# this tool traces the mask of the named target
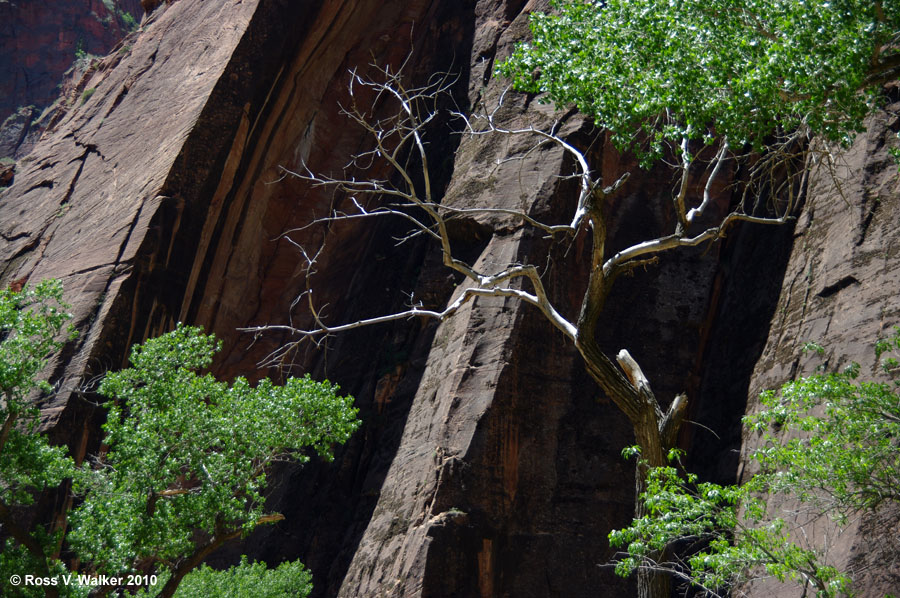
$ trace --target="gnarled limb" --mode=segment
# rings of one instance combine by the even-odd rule
[[[805,169],[810,162],[806,133],[802,131],[781,138],[770,153],[750,164],[750,177],[759,182],[799,159],[803,167],[798,191],[795,176],[769,190],[773,198],[786,191],[789,199],[779,205],[774,216],[762,216],[758,209],[744,210],[745,200],[716,224],[699,232],[690,230],[711,205],[712,185],[719,179],[723,163],[739,158],[731,153],[727,140],[721,140],[703,184],[702,197],[691,208],[691,166],[700,159],[690,155],[687,141],[682,146],[679,184],[672,201],[676,223],[671,233],[642,241],[608,255],[605,207],[623,188],[628,172],[608,186],[591,170],[587,154],[561,135],[559,121],[547,129],[532,127],[513,129],[500,124],[498,114],[508,91],[503,92],[495,109],[479,114],[450,111],[464,134],[474,138],[488,135],[534,139],[530,151],[549,143],[572,158],[573,171],[560,177],[578,180],[578,190],[571,213],[563,223],[546,222],[524,211],[493,206],[459,207],[442,205],[430,178],[426,138],[429,124],[434,122],[440,95],[448,94],[454,81],[446,75],[417,88],[405,88],[398,73],[382,67],[377,82],[351,71],[351,96],[355,102],[354,88],[364,87],[377,99],[391,98],[398,108],[391,118],[376,118],[353,103],[342,111],[371,136],[372,148],[351,157],[349,168],[343,176],[319,175],[305,166],[300,172],[283,171],[316,187],[325,187],[350,200],[351,211],[336,210],[306,226],[326,225],[345,220],[395,216],[410,223],[412,230],[400,242],[422,234],[439,245],[443,264],[461,276],[460,290],[444,308],[411,304],[408,309],[352,322],[329,324],[313,301],[317,252],[311,253],[291,238],[292,230],[280,236],[296,245],[305,259],[307,289],[295,302],[305,299],[312,322],[310,326],[263,325],[243,330],[257,334],[274,331],[288,333],[289,341],[266,358],[265,364],[275,365],[304,341],[319,343],[327,336],[362,327],[411,318],[448,319],[474,297],[513,297],[533,306],[579,350],[589,375],[631,422],[641,454],[637,475],[638,494],[644,490],[647,468],[665,465],[667,452],[676,444],[679,429],[686,415],[687,397],[681,393],[664,412],[652,390],[650,381],[627,351],[620,351],[617,364],[599,348],[598,320],[614,282],[621,275],[657,262],[661,252],[718,241],[735,223],[782,224],[790,220],[805,182]],[[590,230],[590,273],[576,320],[557,307],[546,291],[540,268],[530,263],[475,264],[455,254],[447,226],[454,218],[500,214],[557,242]],[[643,596],[659,595],[668,580],[652,576],[641,581]],[[375,164],[389,167],[395,176],[386,178],[366,177]],[[638,500],[636,506],[639,517],[644,504]]]
[[[291,325],[265,325],[244,329],[251,332],[282,331],[294,338],[270,355],[266,363],[273,364],[304,340],[320,341],[330,335],[369,325],[416,317],[445,320],[473,297],[514,297],[534,306],[578,348],[592,377],[635,426],[645,456],[656,465],[674,440],[687,400],[679,398],[664,415],[645,376],[633,377],[640,369],[632,358],[623,360],[619,368],[600,350],[595,337],[597,322],[613,284],[619,275],[653,263],[661,252],[718,241],[736,221],[777,225],[788,221],[796,199],[792,196],[785,210],[773,218],[737,210],[724,217],[717,225],[695,234],[688,230],[711,203],[711,185],[730,156],[727,140],[721,142],[703,189],[702,201],[688,210],[690,167],[695,160],[685,142],[681,150],[681,179],[674,200],[677,224],[673,233],[650,239],[619,250],[608,258],[604,203],[621,190],[628,173],[607,187],[593,174],[586,155],[558,133],[559,121],[546,130],[535,127],[512,129],[500,124],[498,115],[508,91],[504,89],[494,110],[472,114],[449,110],[461,125],[462,133],[474,137],[490,135],[534,138],[534,148],[550,143],[573,158],[574,172],[569,176],[578,179],[578,195],[568,224],[546,223],[523,211],[492,206],[459,208],[441,205],[435,195],[430,176],[426,139],[429,124],[434,121],[440,96],[447,95],[455,81],[445,74],[419,87],[405,87],[398,72],[378,67],[379,80],[368,79],[355,70],[351,71],[351,105],[342,108],[344,114],[370,134],[372,148],[351,157],[349,166],[355,171],[368,172],[376,162],[387,164],[395,175],[389,178],[319,175],[305,166],[302,171],[284,173],[348,196],[354,211],[336,211],[307,225],[394,215],[411,223],[413,230],[404,239],[423,234],[440,244],[443,265],[463,276],[465,282],[454,300],[442,309],[411,305],[408,310],[336,325],[327,324],[312,299],[316,256],[299,247],[306,261],[307,289],[304,294],[314,324],[302,329]],[[545,232],[552,239],[576,236],[584,227],[591,230],[591,271],[577,320],[571,321],[550,301],[539,270],[533,263],[477,267],[455,255],[447,223],[457,217],[484,214],[506,215],[518,220],[521,225]],[[788,150],[804,140],[802,132],[786,137],[780,147],[789,149],[757,161],[750,173],[761,178],[797,155]],[[388,97],[398,108],[391,117],[375,119],[369,106]],[[360,108],[356,103],[360,87],[368,90],[372,104]],[[360,197],[385,198],[389,201],[370,208]],[[519,280],[526,279],[531,291],[518,287]],[[281,236],[299,246],[290,237],[292,230]]]

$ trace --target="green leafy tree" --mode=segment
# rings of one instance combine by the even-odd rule
[[[63,570],[58,560],[59,533],[40,525],[32,529],[23,528],[23,520],[16,516],[17,508],[30,506],[38,494],[58,486],[74,472],[74,465],[63,447],[51,447],[45,435],[39,433],[40,413],[31,396],[37,391],[51,392],[48,383],[37,378],[47,362],[48,356],[60,348],[66,333],[63,328],[70,317],[62,300],[62,286],[56,281],[46,281],[18,292],[7,289],[0,290],[0,423],[0,524],[7,537],[0,559],[0,579],[7,580],[11,575],[32,572],[42,577],[51,577]],[[22,595],[59,595],[59,589],[51,587],[46,590],[39,588],[20,588]]]
[[[499,66],[499,72],[512,78],[516,90],[545,94],[538,98],[565,109],[573,105],[609,133],[618,148],[634,152],[645,167],[665,160],[680,179],[672,198],[675,224],[673,234],[636,245],[635,249],[685,247],[711,231],[695,233],[703,212],[710,202],[710,185],[725,172],[743,172],[741,200],[713,232],[716,239],[736,220],[759,222],[766,202],[778,217],[768,221],[781,223],[791,218],[814,164],[830,164],[830,143],[847,143],[864,128],[864,117],[872,111],[884,83],[894,80],[900,72],[900,4],[894,0],[840,0],[829,2],[794,0],[556,0],[552,12],[531,14],[532,41],[518,45],[510,58]],[[638,494],[646,490],[647,467],[665,467],[665,454],[672,446],[661,431],[655,439],[647,408],[632,418],[625,396],[600,382],[611,398],[632,420],[642,457],[638,467]],[[640,596],[667,596],[666,579],[642,570],[637,578]],[[600,273],[596,286],[588,292],[600,297],[611,282]],[[601,213],[589,215],[594,230],[605,232]],[[692,189],[705,178],[704,190],[692,197]],[[636,504],[637,517],[644,515],[642,501]],[[594,244],[606,242],[604,235],[595,235]]]
[[[94,467],[76,478],[76,489],[85,499],[70,516],[73,528],[68,537],[69,544],[99,572],[112,575],[151,570],[171,573],[159,596],[171,597],[186,574],[226,541],[245,535],[261,524],[279,521],[284,516],[266,511],[264,493],[268,473],[277,461],[307,461],[307,448],[330,460],[333,445],[346,441],[359,424],[351,398],[337,397],[335,385],[306,378],[291,378],[281,387],[264,378],[254,387],[241,377],[230,386],[198,371],[209,366],[221,343],[196,328],[179,325],[174,331],[135,347],[131,355],[132,367],[106,376],[98,391],[110,399],[105,441],[109,449],[97,459]]]
[[[217,571],[205,565],[189,573],[184,579],[175,594],[175,598],[243,598],[247,597],[260,598],[302,598],[308,595],[312,588],[311,575],[299,562],[286,562],[273,569],[267,567],[265,562],[254,562],[250,564],[244,555],[239,565],[224,571]]]
[[[0,290],[0,529],[6,538],[0,561],[3,595],[83,598],[128,590],[122,580],[100,587],[78,584],[78,574],[119,576],[136,573],[151,595],[171,597],[184,579],[187,584],[179,596],[261,596],[304,597],[310,590],[310,576],[299,562],[284,563],[271,571],[262,563],[245,562],[222,573],[205,567],[192,574],[206,556],[227,541],[245,534],[260,525],[284,519],[264,507],[267,476],[276,462],[307,462],[310,451],[331,460],[334,445],[346,441],[359,424],[351,398],[337,396],[338,387],[306,378],[290,378],[280,387],[265,379],[253,386],[240,377],[231,386],[199,371],[208,368],[221,343],[187,325],[133,348],[130,368],[106,376],[99,389],[109,400],[104,453],[78,469],[62,447],[52,446],[39,430],[40,416],[34,393],[53,391],[47,382],[37,380],[50,355],[61,348],[67,334],[63,329],[68,318],[59,281],[47,281],[20,291]],[[66,492],[68,478],[73,478],[82,503],[68,516],[69,532],[64,538],[65,525],[49,528],[32,522],[25,510],[42,491]],[[80,559],[75,570],[69,570],[58,556],[65,540]],[[26,582],[26,574],[47,582]],[[150,573],[159,580],[157,586],[148,581]]]
[[[852,515],[873,510],[888,502],[900,503],[900,381],[886,382],[858,381],[859,367],[855,363],[842,372],[814,375],[784,384],[779,393],[769,391],[761,394],[762,411],[745,419],[745,426],[761,435],[759,447],[751,456],[761,470],[742,486],[699,483],[695,475],[680,476],[676,467],[653,468],[649,473],[648,487],[641,497],[648,515],[635,519],[628,528],[610,533],[610,542],[628,551],[617,563],[617,572],[625,576],[642,567],[671,573],[715,596],[724,596],[737,585],[767,574],[780,581],[812,586],[819,597],[834,597],[852,594],[851,576],[830,564],[825,546],[808,543],[806,534],[792,527],[767,504],[766,497],[778,496],[814,518],[826,514],[838,527],[845,525]],[[878,356],[900,347],[900,328],[894,336],[875,345]],[[898,372],[897,358],[887,357],[882,360],[882,368],[895,379]],[[678,558],[673,546],[703,545],[685,558]]]
[[[820,135],[832,141],[845,141],[863,128],[863,117],[870,111],[873,93],[900,73],[900,53],[896,44],[900,21],[900,4],[894,0],[838,0],[830,2],[811,2],[800,0],[690,0],[667,2],[654,0],[555,1],[555,14],[533,13],[531,23],[533,42],[519,45],[512,57],[499,68],[522,90],[547,93],[546,98],[561,106],[575,104],[580,111],[593,117],[597,125],[611,131],[620,145],[638,148],[635,137],[640,131],[648,157],[658,157],[669,142],[681,147],[683,140],[724,138],[737,148],[747,143],[760,150],[777,132]]]

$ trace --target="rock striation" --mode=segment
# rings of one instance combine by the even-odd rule
[[[900,218],[900,185],[896,163],[888,151],[900,128],[900,103],[896,103],[896,89],[891,89],[884,109],[867,120],[867,132],[859,136],[849,150],[837,152],[834,169],[822,164],[812,172],[806,203],[795,231],[794,247],[782,282],[782,287],[763,352],[754,369],[749,396],[748,413],[758,408],[758,393],[800,376],[812,374],[820,366],[837,371],[853,362],[860,364],[864,379],[881,378],[873,346],[876,339],[888,336],[900,321],[900,302],[896,292],[900,285],[900,236],[897,225]],[[835,541],[831,553],[839,567],[852,571],[858,596],[885,596],[900,587],[900,563],[896,547],[896,531],[900,513],[896,508],[861,517]],[[803,355],[802,344],[812,340],[827,349],[824,356]],[[759,583],[749,595],[768,596],[778,589]],[[744,439],[744,452],[756,448],[757,438],[748,434]],[[823,534],[828,528],[809,526]]]
[[[51,0],[36,2],[14,0],[0,3],[0,157],[21,157],[28,153],[51,117],[41,114],[58,100],[65,72],[78,79],[90,62],[88,56],[106,55],[141,19],[143,12],[138,0],[86,0],[78,2],[67,0]]]
[[[618,452],[632,442],[629,424],[593,385],[574,349],[530,307],[506,299],[475,300],[447,322],[407,321],[352,331],[293,353],[278,372],[257,365],[289,337],[241,334],[239,327],[311,320],[294,301],[307,287],[296,245],[321,248],[313,291],[333,323],[401,310],[410,294],[432,308],[454,297],[455,281],[440,264],[440,254],[423,239],[396,246],[405,224],[388,220],[307,226],[350,200],[285,176],[285,169],[341,174],[349,155],[364,147],[365,135],[340,113],[350,100],[348,69],[404,63],[410,81],[424,81],[433,72],[454,73],[453,99],[462,109],[496,100],[506,84],[491,77],[493,65],[527,34],[527,14],[547,7],[543,0],[328,0],[181,0],[154,7],[129,45],[100,60],[83,81],[78,101],[17,167],[13,184],[0,193],[0,285],[18,285],[48,277],[62,278],[80,334],[53,363],[51,377],[61,390],[42,405],[46,427],[79,458],[99,445],[99,415],[92,405],[92,377],[122,365],[129,346],[186,321],[217,333],[226,347],[214,367],[219,375],[257,377],[307,371],[331,379],[355,396],[365,425],[331,463],[283,469],[271,501],[287,519],[217,556],[221,563],[244,552],[271,563],[301,557],[314,573],[315,596],[493,597],[633,595],[633,583],[613,576],[606,534],[632,517],[633,472]],[[896,205],[899,197],[885,145],[897,117],[887,111],[850,153],[840,202],[822,177],[813,183],[797,228],[738,227],[722,244],[663,257],[661,265],[618,282],[601,322],[604,350],[628,348],[650,377],[658,397],[687,391],[698,426],[686,428],[682,440],[696,467],[717,481],[732,481],[739,471],[740,418],[757,392],[801,371],[792,344],[806,336],[840,348],[834,359],[861,355],[873,335],[897,318]],[[429,131],[443,201],[456,207],[488,202],[553,219],[572,207],[564,155],[549,149],[504,162],[525,148],[460,136],[444,121]],[[581,240],[560,248],[501,217],[463,219],[454,230],[454,244],[481,263],[526,259],[547,264],[547,289],[568,316],[577,313],[589,266]],[[671,227],[670,176],[663,170],[635,173],[611,210],[609,249],[617,249]],[[586,149],[609,182],[637,165],[611,148],[575,113],[561,123],[568,139]],[[526,96],[515,96],[500,115],[509,126],[550,123],[560,116]],[[723,213],[733,198],[723,180],[713,209]],[[864,547],[847,551],[849,559],[868,559]]]

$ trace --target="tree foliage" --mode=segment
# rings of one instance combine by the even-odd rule
[[[649,156],[658,156],[666,141],[680,145],[683,139],[726,137],[734,147],[749,144],[759,149],[773,133],[803,130],[841,142],[862,129],[862,120],[871,107],[871,93],[897,76],[900,58],[896,43],[900,22],[900,4],[895,0],[835,0],[827,2],[796,0],[643,0],[557,1],[552,14],[536,12],[531,15],[532,42],[520,45],[499,70],[512,78],[517,89],[547,93],[546,98],[561,107],[572,104],[610,131],[623,147],[640,138]]]
[[[77,478],[76,490],[85,494],[84,502],[71,514],[73,528],[68,541],[103,573],[117,574],[152,565],[173,571],[168,586],[199,564],[204,556],[226,541],[247,533],[260,524],[276,521],[283,517],[265,510],[266,475],[276,461],[307,461],[305,449],[310,448],[326,459],[332,458],[332,445],[346,441],[358,425],[351,399],[337,396],[336,387],[307,378],[291,378],[281,387],[264,378],[254,387],[241,377],[230,385],[196,372],[209,366],[221,343],[196,328],[179,325],[174,331],[132,349],[131,368],[105,376],[99,393],[112,399],[105,429],[108,452],[99,458],[95,467]]]
[[[62,346],[62,337],[73,335],[71,330],[64,331],[65,323],[71,318],[62,302],[62,288],[58,281],[46,281],[18,292],[7,289],[0,290],[0,426],[0,524],[6,536],[5,544],[0,555],[0,579],[5,581],[12,575],[28,571],[41,576],[51,576],[65,570],[56,557],[59,533],[40,525],[30,529],[24,528],[16,516],[17,508],[29,506],[41,492],[56,487],[73,474],[75,464],[66,454],[65,447],[51,446],[45,435],[39,433],[40,411],[30,400],[31,394],[38,389],[47,393],[51,390],[48,383],[38,378],[50,355]],[[26,588],[22,595],[44,595],[44,589]]]
[[[635,152],[645,166],[661,159],[679,158],[671,167],[682,176],[674,201],[676,225],[672,238],[681,244],[709,202],[709,190],[724,162],[741,165],[742,199],[718,230],[723,231],[731,218],[748,218],[772,208],[782,222],[790,218],[805,189],[808,174],[815,164],[832,164],[831,144],[846,144],[861,130],[884,84],[895,80],[900,72],[900,1],[888,0],[556,0],[551,13],[531,14],[532,42],[520,44],[497,71],[512,78],[516,90],[543,94],[539,99],[563,108],[574,106],[610,134],[617,147]],[[752,516],[749,497],[735,495],[749,491],[697,486],[694,479],[681,480],[640,437],[639,479],[646,474],[634,527],[613,535],[614,540],[635,550],[620,566],[620,572],[640,566],[638,586],[642,595],[666,596],[665,587],[647,592],[644,587],[652,569],[664,569],[670,540],[723,526],[722,518],[736,517],[739,504]],[[844,475],[854,490],[846,492],[846,499],[875,502],[884,492],[883,486],[863,493],[849,482],[852,475],[887,474],[876,469],[877,444],[868,445],[874,452],[841,464],[811,461],[812,453],[800,454],[802,446],[835,443],[826,419],[785,420],[784,424],[822,434],[822,441],[798,441],[756,456],[767,468],[792,464],[795,474],[757,478],[776,493],[785,484],[795,490],[826,475],[833,495],[839,493]],[[811,553],[798,553],[784,525],[775,521],[771,527],[749,524],[737,538],[757,538],[758,556],[772,550],[783,559],[769,558],[769,572],[779,578],[796,574],[839,588],[845,578],[827,568],[817,572],[802,563]],[[718,536],[711,545],[725,551],[710,560],[725,559],[708,582],[713,588],[736,571],[752,570],[754,559],[740,565],[722,556],[736,545]],[[855,382],[845,378],[806,380],[844,393]],[[697,208],[689,207],[692,176],[707,180]],[[705,145],[717,145],[702,158],[711,164],[706,177],[694,166]],[[807,405],[797,403],[779,407],[795,414],[806,413]],[[785,389],[784,397],[812,392],[812,388]],[[697,520],[685,514],[699,511],[709,516]]]
[[[191,530],[203,530],[211,539],[249,531],[267,516],[263,493],[268,469],[278,460],[307,461],[303,450],[308,447],[330,460],[333,444],[344,442],[358,425],[350,399],[338,397],[332,384],[291,377],[283,387],[264,379],[254,387],[241,377],[229,386],[209,374],[199,375],[196,371],[209,366],[220,343],[197,329],[180,325],[174,331],[135,347],[131,356],[132,367],[106,376],[99,389],[101,394],[112,399],[105,429],[108,452],[97,461],[96,467],[78,479],[76,489],[87,497],[72,515],[74,528],[68,540],[103,571],[111,574],[128,571],[144,558],[168,563],[193,554],[199,544]]]
[[[312,590],[311,575],[299,562],[285,562],[275,568],[268,568],[264,562],[248,562],[244,555],[239,564],[224,571],[218,571],[204,565],[188,574],[176,592],[175,598],[250,598],[304,598]]]
[[[3,576],[33,574],[59,582],[41,587],[24,586],[13,589],[21,595],[83,596],[92,588],[59,580],[72,573],[115,576],[154,573],[162,582],[150,594],[171,597],[184,578],[225,541],[245,535],[259,525],[279,521],[284,517],[265,508],[267,476],[278,461],[306,462],[310,452],[331,460],[334,445],[345,442],[359,425],[352,398],[337,396],[337,386],[305,378],[289,378],[281,387],[265,378],[254,386],[241,377],[228,385],[201,371],[209,367],[220,343],[199,329],[179,324],[174,331],[132,348],[130,368],[105,376],[98,391],[109,400],[103,453],[77,469],[62,447],[52,447],[38,429],[39,412],[28,393],[39,387],[49,392],[49,385],[35,381],[49,354],[61,347],[57,338],[66,319],[59,282],[48,282],[22,292],[0,291],[0,387],[4,400],[0,410],[4,422],[0,444],[0,522],[8,536],[0,561]],[[206,596],[232,596],[235,588],[258,588],[251,595],[306,596],[310,579],[299,562],[287,563],[270,572],[263,563],[243,563],[225,573],[205,569],[189,580],[187,595],[199,595],[198,584],[221,586],[219,594],[204,592]],[[68,515],[70,532],[63,538],[61,529],[20,529],[11,508],[29,505],[37,493],[57,487],[67,478],[73,478],[79,505]],[[77,570],[68,571],[57,555],[64,540],[79,558]],[[101,595],[130,584],[120,581],[92,590]]]
[[[885,357],[881,367],[896,380],[891,383],[858,380],[860,367],[855,363],[841,372],[817,374],[784,384],[778,393],[769,390],[761,395],[762,411],[743,419],[749,430],[760,435],[759,447],[750,456],[761,471],[741,486],[700,483],[695,475],[680,476],[677,467],[652,468],[647,489],[641,496],[648,515],[635,519],[628,528],[610,533],[610,542],[628,551],[617,563],[616,572],[626,575],[639,568],[651,568],[670,572],[713,595],[724,595],[736,585],[763,575],[813,586],[818,597],[850,595],[852,586],[850,575],[837,569],[828,559],[827,546],[808,542],[803,530],[793,529],[768,503],[767,498],[777,496],[795,506],[794,512],[806,512],[812,520],[824,514],[840,527],[860,512],[873,511],[886,502],[900,502],[900,400],[897,359]],[[900,328],[892,337],[875,344],[878,356],[900,347]],[[682,560],[672,549],[701,545]],[[653,555],[667,554],[669,560],[659,561]]]
[[[62,289],[58,282],[48,281],[18,293],[8,290],[0,290],[0,392],[3,400],[0,404],[0,479],[4,480],[0,488],[0,500],[5,504],[30,505],[35,493],[59,484],[61,480],[71,474],[72,463],[61,447],[51,447],[44,436],[36,433],[39,422],[40,411],[28,401],[29,394],[36,389],[49,390],[47,383],[38,380],[37,376],[46,364],[48,355],[59,349],[62,343],[57,339],[65,323],[70,317],[61,301]]]

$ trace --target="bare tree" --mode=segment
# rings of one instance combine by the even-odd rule
[[[716,242],[736,223],[783,224],[789,220],[803,188],[813,153],[805,130],[775,137],[772,145],[763,155],[736,156],[726,139],[718,141],[711,159],[699,160],[686,140],[671,152],[676,178],[672,200],[676,221],[672,233],[643,241],[611,254],[607,254],[607,221],[604,211],[607,200],[619,192],[629,173],[610,183],[595,176],[586,153],[564,138],[558,122],[548,128],[505,128],[498,116],[507,97],[504,91],[493,110],[468,114],[458,110],[448,110],[464,135],[532,139],[531,152],[551,143],[570,156],[574,171],[561,177],[576,180],[578,193],[569,222],[554,224],[543,222],[523,211],[487,206],[461,208],[442,205],[432,180],[426,137],[456,81],[442,74],[421,87],[406,87],[398,69],[376,67],[377,81],[351,71],[350,104],[342,107],[343,114],[367,132],[372,144],[368,150],[352,156],[345,172],[370,173],[387,163],[392,175],[385,177],[326,176],[306,168],[284,173],[343,195],[353,209],[334,212],[309,223],[306,227],[348,220],[393,217],[409,221],[412,230],[398,242],[424,235],[440,246],[443,265],[462,276],[461,289],[444,309],[430,309],[413,303],[407,310],[335,325],[325,321],[315,301],[313,278],[319,253],[292,240],[291,235],[302,228],[284,232],[283,238],[296,245],[305,262],[307,288],[294,303],[305,302],[314,324],[304,329],[289,325],[267,325],[244,329],[253,333],[284,332],[294,339],[268,356],[267,364],[276,365],[304,342],[319,342],[328,336],[364,326],[412,318],[448,319],[474,297],[511,297],[532,305],[577,348],[591,377],[631,422],[641,456],[636,477],[638,494],[644,489],[647,468],[665,465],[686,413],[687,397],[681,393],[664,410],[636,360],[623,348],[613,359],[599,348],[597,324],[613,285],[620,276],[658,262],[661,252]],[[455,219],[492,214],[515,219],[560,244],[583,234],[590,236],[590,275],[577,318],[569,319],[551,302],[537,263],[514,263],[476,266],[455,253],[447,227]],[[725,164],[742,159],[748,174],[740,204],[714,225],[697,230]],[[667,592],[669,578],[647,572],[639,580],[640,596],[659,596]],[[398,107],[389,118],[376,118],[374,108],[387,102]],[[698,177],[702,183],[702,195],[689,207]],[[755,199],[764,195],[770,198],[767,213]],[[636,515],[642,516],[643,501],[636,501]]]

